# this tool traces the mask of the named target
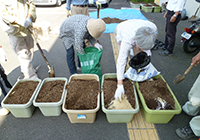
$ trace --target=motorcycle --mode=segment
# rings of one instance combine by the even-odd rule
[[[199,19],[195,21],[192,21],[192,25],[187,28],[184,28],[185,32],[184,32],[181,34],[182,38],[181,42],[184,42],[183,46],[183,50],[187,53],[191,53],[196,51],[196,50],[200,49],[200,19]]]
[[[181,34],[182,38],[181,42],[184,42],[183,46],[183,50],[187,53],[191,53],[196,51],[196,50],[200,49],[200,17],[198,20],[196,15],[198,10],[199,10],[200,6],[199,6],[196,11],[194,15],[191,17],[190,17],[189,21],[193,24],[187,28],[185,28],[183,29],[186,31]],[[200,3],[200,0],[195,0],[195,1]]]

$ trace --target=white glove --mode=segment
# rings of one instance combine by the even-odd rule
[[[100,43],[95,43],[94,47],[98,49],[100,51],[102,49],[103,49],[102,45],[98,44]]]
[[[29,17],[25,20],[23,20],[18,23],[19,24],[24,27],[27,28],[32,24],[32,21],[30,17]]]
[[[1,62],[6,62],[7,60],[7,55],[3,49],[4,48],[0,48],[0,52]]]
[[[96,1],[96,5],[98,9],[98,6],[101,10],[101,3],[98,2],[100,1]]]
[[[115,92],[115,96],[114,94],[115,99],[121,102],[122,99],[125,92],[124,90],[124,86],[122,85],[117,85],[117,88]]]
[[[70,10],[67,10],[66,14],[68,18],[69,17],[71,16]]]

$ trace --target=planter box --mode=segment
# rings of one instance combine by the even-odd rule
[[[110,110],[105,108],[104,101],[104,94],[102,90],[101,97],[102,109],[103,111],[106,115],[107,119],[109,123],[127,123],[131,121],[132,121],[134,114],[136,114],[139,110],[139,104],[136,92],[134,85],[133,84],[134,91],[135,101],[136,101],[135,105],[135,109],[123,110]],[[116,73],[108,73],[103,75],[102,80],[101,89],[103,89],[103,84],[105,79],[108,78],[117,78],[117,77]]]
[[[140,5],[141,7],[140,3],[134,3],[130,1],[130,6],[131,8],[140,9]]]
[[[146,122],[151,123],[168,123],[172,118],[175,114],[180,114],[182,109],[181,108],[181,107],[175,96],[172,91],[168,85],[167,86],[174,99],[175,103],[175,109],[173,110],[153,110],[148,108],[145,102],[145,99],[144,99],[142,94],[139,89],[139,84],[140,83],[136,82],[136,88],[139,95],[140,101],[141,99],[143,113],[145,118]],[[160,75],[158,75],[153,78],[162,78],[163,81],[165,81],[163,77]]]
[[[64,97],[64,101],[62,106],[62,110],[66,113],[67,113],[69,119],[71,123],[93,123],[95,120],[97,111],[99,110],[100,106],[100,92],[98,95],[97,103],[97,107],[95,109],[81,110],[74,110],[66,109],[65,106],[66,99],[67,95],[67,92],[66,92]],[[99,79],[98,75],[94,74],[76,74],[71,76],[70,75],[69,82],[73,79],[80,79],[85,80],[94,79],[98,81],[99,83]]]
[[[152,6],[148,6],[142,5],[142,10],[147,13],[151,13],[153,11],[153,7]]]
[[[61,78],[63,77],[59,78],[58,77],[56,78],[45,78],[40,85],[40,86],[33,101],[34,106],[39,107],[40,110],[44,116],[59,116],[61,114],[62,110],[62,105],[64,98],[65,88],[67,83],[67,79],[65,78]],[[57,81],[55,80],[60,80],[65,81],[65,84],[64,84],[62,96],[60,101],[56,102],[36,102],[36,100],[41,89],[44,84],[45,83],[51,81]]]
[[[160,13],[161,11],[161,7],[159,6],[153,6],[153,12],[156,13]]]
[[[2,102],[2,106],[8,109],[12,114],[14,116],[17,118],[30,118],[32,115],[35,109],[35,107],[33,105],[33,100],[35,96],[41,82],[41,80],[39,79],[35,80],[23,79],[24,80],[20,80],[15,83],[15,84],[3,100]],[[5,104],[5,102],[10,94],[12,93],[13,89],[21,83],[26,82],[28,81],[37,81],[39,82],[36,88],[29,101],[25,104]],[[26,88],[25,86],[24,88]]]

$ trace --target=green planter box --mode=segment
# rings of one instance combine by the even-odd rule
[[[158,13],[161,12],[161,7],[159,6],[153,6],[153,11],[154,13]]]
[[[35,106],[33,106],[33,100],[35,96],[40,84],[41,84],[41,80],[39,79],[35,80],[24,79],[17,81],[15,84],[3,100],[2,102],[2,106],[6,108],[11,112],[14,117],[19,118],[30,118],[32,115],[35,109]],[[27,82],[25,81],[37,81],[39,82],[34,92],[29,101],[25,104],[6,104],[4,103],[7,99],[10,94],[11,94],[13,89],[19,84],[23,82]],[[25,86],[24,88],[26,88]]]
[[[109,123],[127,123],[132,121],[133,117],[139,110],[139,104],[136,92],[134,85],[133,84],[135,98],[136,104],[135,109],[125,110],[109,110],[104,107],[104,94],[102,90],[101,97],[102,109],[103,111],[106,115],[107,119]],[[108,73],[103,75],[102,80],[101,89],[103,89],[103,85],[104,79],[109,78],[115,78],[117,77],[116,73]]]
[[[148,6],[142,5],[142,10],[147,13],[151,13],[153,10],[153,6]]]
[[[56,77],[58,78],[45,78],[40,85],[40,86],[33,101],[34,106],[39,107],[40,110],[44,116],[59,116],[61,114],[62,110],[62,104],[64,99],[65,89],[67,83],[67,79],[65,78],[59,77],[61,78]],[[62,95],[61,100],[57,102],[36,102],[37,97],[41,89],[44,84],[45,83],[49,81],[55,81],[57,80],[61,80],[65,81],[65,82]]]
[[[130,7],[133,8],[140,9],[140,5],[141,6],[139,2],[135,3],[134,3],[130,1]]]
[[[146,122],[151,123],[164,123],[164,124],[169,122],[172,119],[175,114],[180,114],[182,109],[180,105],[172,91],[168,85],[167,83],[167,86],[173,97],[175,102],[175,109],[173,110],[153,110],[148,108],[145,102],[145,99],[144,99],[142,94],[139,89],[139,85],[137,81],[136,83],[136,88],[139,95],[140,100],[142,104],[142,108],[143,112]],[[165,81],[163,77],[160,75],[158,75],[153,78],[161,78]]]

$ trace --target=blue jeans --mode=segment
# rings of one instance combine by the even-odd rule
[[[67,51],[66,49],[67,53],[66,56],[69,69],[71,74],[76,74],[77,72],[76,64],[75,63],[75,54],[73,44]],[[80,65],[79,57],[78,60],[78,67],[82,67]]]

